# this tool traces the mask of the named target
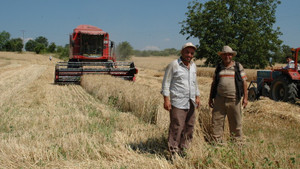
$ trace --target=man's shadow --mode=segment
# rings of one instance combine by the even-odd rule
[[[149,138],[146,142],[142,142],[130,143],[127,145],[133,150],[142,153],[147,153],[154,154],[165,157],[167,156],[166,150],[168,150],[167,142],[167,138],[163,137],[157,138]]]

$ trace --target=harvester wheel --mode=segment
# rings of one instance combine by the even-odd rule
[[[276,101],[294,102],[296,101],[297,97],[297,85],[294,83],[288,78],[284,76],[281,76],[277,78],[272,82],[270,92],[270,98]]]
[[[258,91],[256,87],[251,87],[248,92],[248,99],[249,101],[253,101],[258,100],[259,96]]]

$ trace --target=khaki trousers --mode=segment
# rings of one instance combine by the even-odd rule
[[[193,133],[195,121],[194,105],[191,101],[190,104],[190,109],[179,109],[173,106],[170,112],[170,124],[169,128],[168,145],[169,151],[173,153],[177,153],[185,149],[187,149],[193,137]]]
[[[236,101],[236,99],[231,99],[220,96],[219,97],[218,94],[214,100],[214,107],[212,113],[212,134],[214,141],[221,142],[224,131],[224,126],[226,114],[228,117],[229,127],[230,131],[230,135],[233,139],[237,140],[241,140],[242,138],[242,118],[241,103],[240,101]]]

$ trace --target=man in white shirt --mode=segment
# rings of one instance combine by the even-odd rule
[[[291,57],[287,56],[286,58],[287,64],[284,68],[285,69],[294,68],[295,66],[294,61]]]
[[[195,121],[195,107],[200,107],[200,94],[196,77],[197,77],[197,69],[195,63],[191,61],[197,48],[190,42],[182,46],[181,53],[181,57],[175,60],[168,65],[165,73],[162,85],[162,89],[161,93],[164,99],[164,108],[170,112],[170,121],[168,141],[168,145],[169,151],[173,154],[177,153],[181,154],[184,150],[188,148],[189,144],[192,140]]]

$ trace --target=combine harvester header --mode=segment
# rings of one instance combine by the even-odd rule
[[[113,76],[120,77],[126,80],[135,81],[135,76],[138,72],[133,62],[116,62],[114,42],[109,40],[109,34],[101,29],[94,26],[88,25],[79,25],[73,32],[70,36],[70,47],[69,62],[58,62],[55,67],[55,77],[54,82],[57,84],[80,83],[81,76],[85,74],[108,74]]]

